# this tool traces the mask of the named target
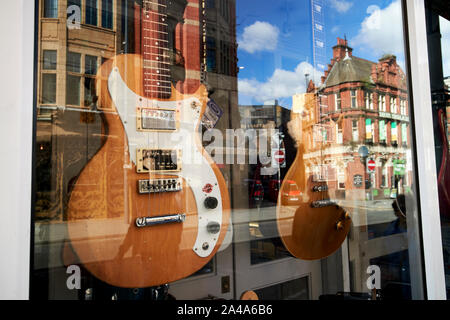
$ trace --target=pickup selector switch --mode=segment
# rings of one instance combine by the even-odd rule
[[[204,201],[204,204],[205,208],[210,209],[215,209],[217,207],[218,203],[218,202],[217,198],[213,197],[206,197]]]
[[[212,221],[207,224],[207,231],[212,234],[216,234],[220,231],[221,225],[217,222]]]

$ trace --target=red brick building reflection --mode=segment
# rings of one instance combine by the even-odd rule
[[[411,185],[411,150],[410,129],[406,77],[404,72],[397,62],[396,55],[383,55],[376,63],[354,56],[346,40],[338,38],[337,43],[333,48],[333,57],[322,78],[321,85],[316,88],[311,80],[307,91],[316,93],[318,98],[317,111],[317,122],[322,134],[313,134],[315,150],[304,156],[312,172],[321,166],[325,166],[330,189],[335,190],[335,196],[339,198],[354,199],[386,198],[408,190]],[[369,159],[375,161],[375,168],[368,171],[366,165]],[[366,157],[362,152],[365,146],[368,153]],[[317,157],[319,149],[322,157]]]

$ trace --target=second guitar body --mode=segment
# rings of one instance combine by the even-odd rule
[[[297,145],[297,152],[296,157],[283,180],[278,197],[277,208],[277,226],[280,237],[287,250],[295,257],[306,260],[314,260],[323,258],[330,255],[337,250],[345,239],[351,227],[351,218],[349,213],[330,198],[327,184],[325,180],[315,179],[313,174],[307,172],[304,157],[305,153],[320,151],[320,149],[314,148],[308,137],[312,132],[314,121],[306,115],[316,107],[316,96],[309,94],[303,94],[302,111],[293,109],[291,113],[290,132]]]
[[[81,172],[71,192],[67,210],[68,232],[72,247],[84,266],[96,277],[112,285],[123,287],[149,287],[171,282],[189,276],[207,263],[217,251],[225,236],[229,221],[229,197],[224,179],[216,165],[202,147],[199,130],[201,119],[207,103],[207,92],[202,84],[194,94],[181,94],[172,87],[170,99],[153,99],[144,96],[142,74],[145,69],[141,55],[117,55],[103,64],[98,72],[96,86],[99,97],[98,104],[105,121],[104,144]]]

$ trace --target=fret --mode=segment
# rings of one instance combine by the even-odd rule
[[[143,54],[146,56],[156,56],[156,60],[159,61],[159,58],[171,58],[169,57],[171,56],[158,53],[146,52]],[[154,59],[153,59],[152,59],[149,60],[155,61]],[[147,60],[148,60],[150,59],[146,59]]]
[[[170,62],[166,62],[159,60],[155,60],[157,61],[153,61],[151,62],[158,63],[159,63],[167,65],[171,65],[171,63]]]
[[[167,35],[167,31],[160,31],[147,28],[142,28],[143,31],[145,31],[159,33],[165,35]]]
[[[170,52],[168,48],[162,48],[156,47],[149,45],[144,45],[144,47],[148,50],[144,53],[149,54],[164,56],[170,56]]]
[[[171,87],[169,86],[161,86],[148,84],[144,84],[145,91],[152,92],[165,92],[170,93],[171,91]],[[151,89],[146,89],[149,88],[155,88],[155,90]]]
[[[151,19],[147,20],[144,19],[144,22],[148,24],[154,24],[159,25],[164,27],[168,27],[168,24],[166,23],[153,21],[149,20]]]
[[[149,93],[166,94],[170,94],[171,92],[171,87],[161,87],[148,85],[144,85],[145,88],[144,89],[145,93]],[[147,89],[149,88],[157,88],[155,89]]]
[[[167,79],[168,77],[169,81],[172,77],[171,75],[166,74],[154,73],[144,72],[145,75],[152,75],[160,77],[163,77]]]
[[[164,71],[170,72],[170,69],[162,68],[153,67],[147,66],[143,66],[143,69],[154,69]]]
[[[166,18],[167,16],[167,14],[151,11],[149,11],[144,14],[147,15],[143,18],[149,18],[150,15],[154,15],[162,17],[163,19]],[[161,20],[163,21],[165,20]],[[145,22],[145,19],[144,20]]]
[[[144,3],[144,7],[146,3],[148,3],[154,5],[165,7],[167,7],[166,5],[162,4],[158,3],[160,2],[146,1],[145,0],[143,1]]]
[[[143,0],[143,5],[141,29],[141,41],[143,65],[143,79],[142,83],[146,96],[156,98],[170,98],[172,86],[171,77],[171,72],[170,68],[172,56],[169,48],[168,27],[166,10],[167,6],[165,1],[147,1]]]
[[[144,82],[150,82],[165,83],[171,83],[171,81],[158,79],[144,79]]]
[[[146,91],[165,92],[171,92],[171,86],[162,85],[144,84],[143,83],[144,88]]]
[[[144,74],[150,74],[163,76],[165,77],[170,76],[170,71],[171,70],[167,69],[162,70],[158,68],[145,68],[143,69],[148,69],[153,70],[151,71],[153,72],[147,71],[143,71]],[[152,71],[154,70],[156,70],[156,71]]]
[[[145,81],[154,81],[152,80],[166,81],[170,80],[170,75],[163,75],[151,73],[153,74],[150,74],[156,77],[153,77],[149,78],[143,80]],[[161,76],[163,77],[160,77]]]
[[[146,44],[144,44],[143,47],[146,47],[156,49],[164,50],[169,51],[169,48],[165,47],[157,46]]]
[[[168,40],[156,38],[143,36],[142,38],[145,39],[150,39],[164,42],[168,42]]]
[[[143,59],[143,66],[144,68],[149,67],[155,69],[171,69],[166,66],[162,66],[158,65],[163,62],[159,61],[156,61],[148,59]],[[165,64],[171,64],[169,63],[162,63]]]

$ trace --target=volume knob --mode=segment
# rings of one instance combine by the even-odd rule
[[[221,225],[217,222],[212,221],[207,224],[207,231],[212,234],[216,234],[220,231]]]
[[[218,203],[218,202],[217,198],[213,197],[206,197],[204,201],[204,206],[208,209],[215,209],[217,207]]]

